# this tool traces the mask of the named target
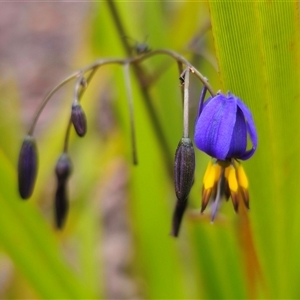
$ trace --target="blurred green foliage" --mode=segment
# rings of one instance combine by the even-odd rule
[[[117,66],[101,68],[87,90],[82,103],[88,117],[88,135],[81,141],[72,133],[70,144],[70,154],[75,167],[70,182],[70,211],[65,229],[61,233],[54,230],[51,203],[55,186],[53,168],[61,150],[71,102],[71,93],[67,92],[53,124],[38,139],[40,162],[37,184],[32,199],[26,202],[21,201],[17,193],[16,166],[18,151],[24,131],[20,122],[19,99],[13,82],[1,87],[0,111],[5,112],[0,119],[0,208],[0,246],[2,261],[8,257],[13,263],[14,276],[5,298],[75,299],[92,298],[106,298],[105,261],[101,260],[104,225],[100,209],[101,188],[111,177],[120,159],[124,162],[129,176],[125,210],[130,226],[132,257],[127,272],[138,287],[139,297],[148,299],[299,298],[300,294],[297,283],[300,268],[298,256],[299,240],[299,178],[300,162],[297,158],[300,144],[297,138],[299,134],[299,11],[298,2],[261,1],[257,2],[170,2],[148,1],[142,2],[116,2],[127,36],[142,42],[147,38],[150,49],[169,48],[182,54],[206,76],[215,90],[231,91],[244,100],[253,112],[259,136],[259,148],[253,158],[244,164],[250,180],[251,211],[235,214],[230,203],[224,203],[214,224],[210,224],[209,212],[199,215],[202,178],[208,157],[198,151],[195,181],[178,240],[169,236],[172,213],[175,203],[175,195],[172,184],[172,167],[166,163],[165,154],[172,158],[182,133],[181,91],[179,86],[177,65],[167,57],[152,58],[142,64],[154,79],[149,92],[169,149],[164,149],[159,142],[137,81],[132,72],[132,80],[139,166],[131,166],[129,119],[122,69]],[[117,31],[107,3],[94,3],[94,13],[86,23],[84,42],[73,64],[80,67],[96,58],[125,56],[122,40]],[[99,110],[95,109],[102,95],[108,95],[112,103],[117,124],[111,127],[105,137],[99,134],[97,126]],[[193,127],[201,85],[198,80],[192,79],[191,98],[191,127]],[[14,93],[16,101],[9,103],[4,100],[7,93]],[[219,73],[215,68],[218,61]]]

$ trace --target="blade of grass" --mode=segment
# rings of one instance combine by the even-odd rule
[[[70,298],[77,299],[85,297],[91,297],[93,294],[88,290],[85,287],[66,264],[58,250],[58,246],[49,227],[47,227],[45,222],[42,217],[30,203],[26,203],[20,200],[16,193],[16,186],[14,186],[16,175],[11,164],[5,156],[0,150],[0,179],[2,187],[0,193],[1,214],[0,223],[0,242],[21,272],[26,277],[42,298]]]
[[[298,2],[271,2],[267,1],[235,3],[209,1],[213,31],[220,72],[221,85],[225,90],[229,89],[244,100],[252,111],[256,122],[259,138],[259,145],[257,153],[246,165],[251,185],[251,217],[261,261],[271,291],[271,297],[294,297],[295,290],[290,283],[295,281],[295,274],[297,257],[294,251],[290,252],[290,245],[300,246],[295,240],[298,235],[299,222],[294,220],[299,220],[299,210],[292,206],[284,204],[285,199],[295,204],[298,208],[299,189],[296,181],[290,178],[299,178],[300,162],[297,158],[300,148],[299,142],[294,138],[300,134],[299,117],[300,102],[299,97],[299,30]],[[288,256],[282,255],[287,252],[294,254]]]

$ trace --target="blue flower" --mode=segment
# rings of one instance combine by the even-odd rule
[[[196,121],[195,134],[194,138],[196,147],[211,156],[219,160],[225,160],[236,159],[247,160],[253,155],[257,147],[257,134],[254,122],[250,111],[244,103],[239,98],[229,92],[228,95],[218,94],[216,96],[209,98],[203,105],[203,97],[200,102],[198,116]],[[251,148],[247,149],[247,144],[248,134],[252,144]]]

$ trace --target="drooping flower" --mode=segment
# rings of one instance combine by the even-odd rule
[[[195,130],[195,146],[212,157],[214,161],[209,163],[203,179],[202,200],[201,212],[203,212],[210,200],[214,201],[212,209],[212,221],[214,219],[222,198],[228,199],[231,198],[235,211],[238,211],[239,203],[242,201],[249,210],[249,203],[248,180],[242,165],[237,160],[247,160],[253,155],[257,147],[257,134],[251,112],[243,102],[237,97],[230,93],[226,96],[222,94],[218,94],[210,98],[204,103],[205,92],[201,96]],[[252,143],[251,147],[247,147],[248,139]]]
[[[225,160],[234,158],[244,160],[249,159],[255,152],[257,145],[257,134],[251,112],[243,102],[237,97],[230,93],[228,93],[228,97],[222,94],[215,95],[217,96],[210,98],[202,105],[204,99],[201,99],[199,107],[198,117],[196,121],[195,134],[195,145],[201,150],[211,156],[220,160]],[[248,134],[252,143],[252,148],[247,150],[247,140]]]

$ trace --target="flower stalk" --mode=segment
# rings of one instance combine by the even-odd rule
[[[184,75],[184,94],[183,113],[183,138],[188,138],[189,136],[189,84],[190,70],[191,69],[187,68]]]
[[[179,233],[181,222],[188,203],[188,196],[192,187],[194,181],[195,163],[195,155],[193,145],[191,140],[189,137],[189,83],[190,69],[188,68],[181,72],[179,78],[181,83],[184,87],[183,92],[183,136],[179,143],[175,153],[174,170],[174,180],[175,192],[177,200],[173,216],[171,235],[177,237]]]
[[[63,80],[49,92],[43,100],[33,119],[33,121],[28,132],[29,135],[33,135],[36,124],[43,110],[51,98],[59,89],[72,80],[81,76],[88,72],[92,71],[96,71],[102,66],[112,64],[120,64],[118,65],[133,64],[140,63],[154,56],[159,55],[165,55],[170,57],[178,63],[182,64],[188,67],[193,74],[206,86],[208,91],[210,92],[211,96],[215,96],[215,92],[209,84],[207,80],[190,62],[180,55],[174,51],[167,49],[156,49],[138,56],[126,58],[109,58],[96,60],[95,62],[75,72]]]

